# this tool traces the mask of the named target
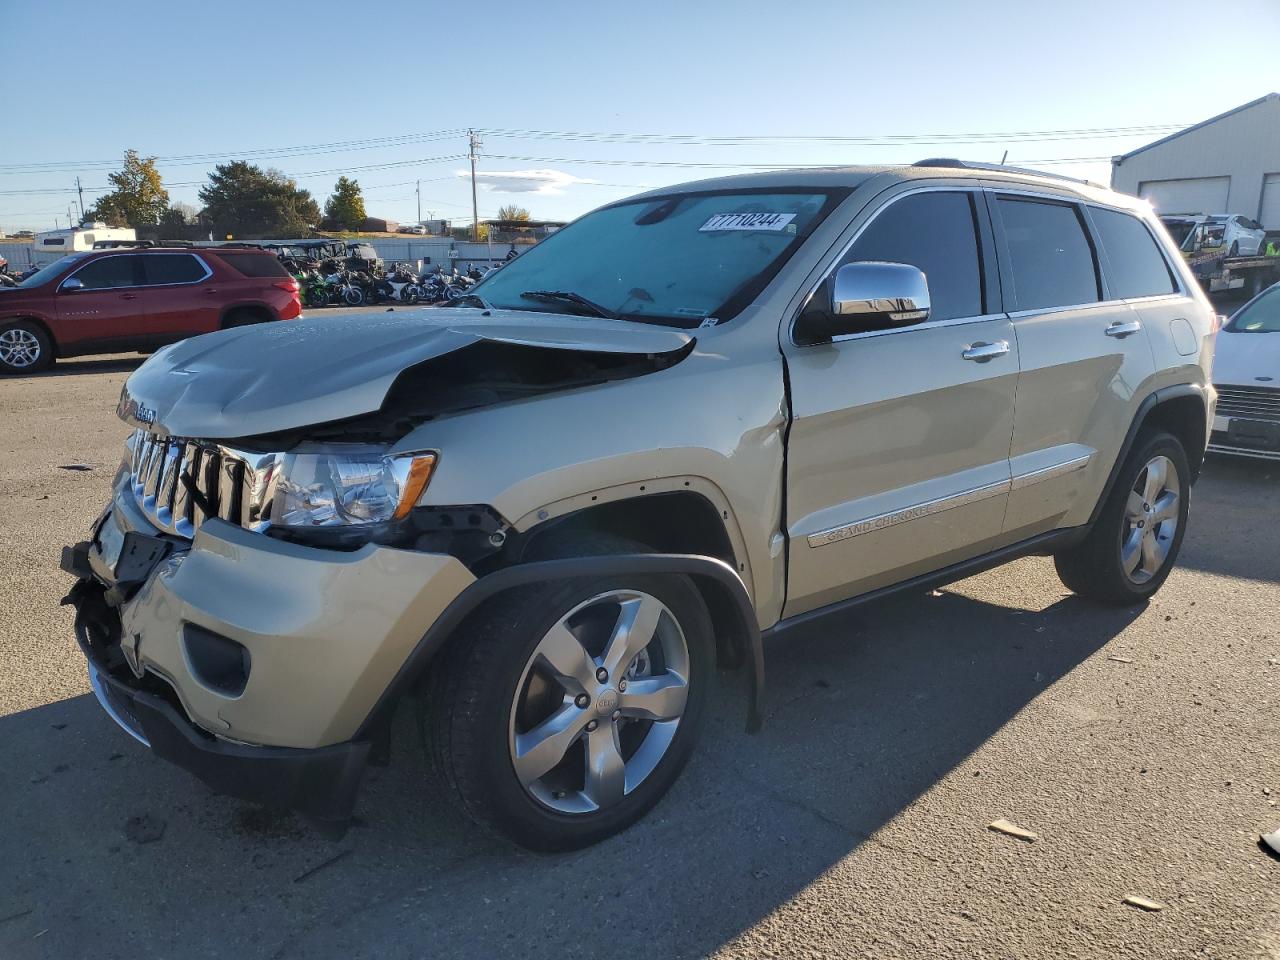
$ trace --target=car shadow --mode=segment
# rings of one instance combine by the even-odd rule
[[[14,379],[22,377],[33,379],[122,372],[130,373],[136,369],[147,359],[147,355],[131,354],[100,357],[75,358],[60,360],[47,370],[36,373],[14,375]]]
[[[284,957],[342,956],[595,957],[611,944],[640,944],[651,957],[701,956],[731,940],[790,900],[958,766],[1041,693],[1120,633],[1141,611],[1098,608],[1070,597],[1038,610],[999,606],[944,590],[885,602],[823,629],[770,646],[767,722],[759,735],[744,733],[745,703],[735,676],[718,684],[697,756],[668,796],[641,824],[593,848],[560,856],[531,855],[483,834],[450,809],[425,771],[410,709],[397,718],[391,767],[370,769],[352,830],[340,841],[323,840],[298,818],[213,795],[192,777],[153,757],[112,725],[87,694],[0,719],[10,784],[0,795],[0,953],[6,956],[171,956],[175,953]]]

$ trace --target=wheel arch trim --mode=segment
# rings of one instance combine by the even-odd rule
[[[1208,439],[1208,415],[1209,405],[1206,386],[1194,383],[1183,383],[1163,387],[1147,395],[1139,405],[1113,464],[1103,489],[1094,506],[1088,521],[1090,527],[1096,522],[1115,485],[1140,432],[1147,423],[1153,410],[1170,401],[1193,396],[1200,401],[1205,422],[1203,426],[1205,439]],[[1197,478],[1200,464],[1203,460],[1204,450],[1187,450],[1187,454],[1192,463],[1192,483]]]
[[[734,631],[741,646],[748,688],[747,732],[756,732],[761,728],[764,671],[762,639],[751,602],[742,580],[730,565],[716,558],[690,554],[619,554],[547,560],[514,565],[484,576],[465,588],[426,630],[351,739],[368,739],[381,726],[389,721],[397,703],[419,681],[434,658],[466,618],[488,600],[510,589],[545,582],[577,578],[636,574],[680,574],[702,579],[722,590],[728,602],[723,606],[734,613]]]

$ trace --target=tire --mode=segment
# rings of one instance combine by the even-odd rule
[[[714,640],[708,612],[690,579],[679,574],[580,578],[513,590],[491,601],[460,628],[430,677],[419,715],[429,762],[459,807],[483,828],[532,850],[547,852],[579,849],[619,832],[646,815],[671,787],[693,751],[707,702],[714,665]],[[614,630],[624,611],[657,625],[638,634],[651,639],[633,659],[609,641],[626,635]],[[643,547],[613,538],[593,537],[568,554],[644,551]],[[637,717],[641,683],[663,717],[671,713],[675,723]],[[592,677],[613,651],[615,675],[603,684]],[[551,671],[548,651],[585,683]],[[559,629],[568,620],[574,632]]]
[[[1133,605],[1151,597],[1163,584],[1175,564],[1185,532],[1189,511],[1191,475],[1186,454],[1180,442],[1169,433],[1152,431],[1141,433],[1091,531],[1079,545],[1055,555],[1055,565],[1062,582],[1076,594],[1108,605]],[[1165,480],[1158,480],[1163,469]]]
[[[249,310],[233,310],[227,314],[223,322],[223,329],[253,325],[260,323],[269,322],[262,318],[260,314]]]
[[[1233,241],[1229,248],[1228,257],[1237,257],[1239,254],[1239,241]]]
[[[364,303],[365,299],[365,295],[361,289],[355,286],[346,288],[342,292],[342,298],[348,306],[358,306]]]
[[[0,373],[18,375],[35,373],[49,368],[55,361],[53,346],[47,334],[39,324],[26,320],[0,321]]]

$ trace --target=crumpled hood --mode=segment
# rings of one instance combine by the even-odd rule
[[[1212,378],[1215,385],[1235,385],[1259,388],[1280,388],[1280,333],[1237,333],[1222,331],[1216,336]],[[1258,380],[1268,376],[1271,380]]]
[[[483,340],[553,349],[626,354],[664,354],[684,349],[692,339],[686,332],[639,323],[539,313],[455,308],[429,308],[356,316],[329,316],[240,327],[195,337],[159,350],[128,378],[122,393],[117,413],[128,422],[174,436],[214,439],[254,436],[377,412],[398,375],[407,368]]]

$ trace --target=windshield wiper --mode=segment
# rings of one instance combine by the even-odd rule
[[[460,296],[449,302],[447,306],[470,306],[477,307],[487,310],[492,310],[497,309],[482,297],[477,294],[469,293]],[[463,301],[471,301],[470,305]]]
[[[528,299],[555,302],[570,303],[587,308],[598,316],[613,320],[619,319],[619,315],[615,312],[592,301],[575,292],[569,291],[537,290],[523,291],[520,296]]]

